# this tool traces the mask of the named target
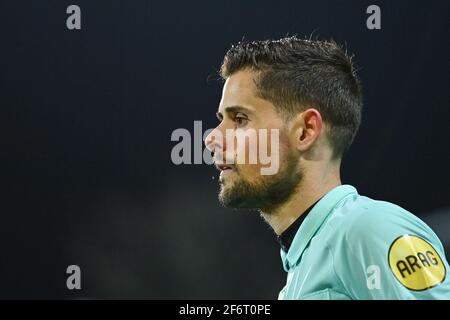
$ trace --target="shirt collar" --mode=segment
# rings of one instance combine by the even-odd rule
[[[339,202],[350,194],[357,194],[357,190],[351,185],[341,185],[334,188],[324,195],[319,201],[311,210],[304,220],[297,232],[287,253],[281,249],[281,257],[285,271],[288,272],[299,262],[301,256],[311,239],[337,204]]]

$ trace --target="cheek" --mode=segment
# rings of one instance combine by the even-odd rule
[[[259,131],[254,129],[249,129],[247,130],[237,130],[235,135],[234,144],[235,160],[237,165],[242,166],[256,166],[260,164],[261,140],[261,136]],[[267,145],[263,143],[263,148]]]
[[[277,167],[284,165],[284,159],[290,151],[290,146],[288,137],[279,130],[257,130],[255,135],[250,135],[247,131],[245,140],[242,136],[236,139],[234,151],[235,155],[235,160],[241,176],[245,177],[248,181],[257,180],[262,174],[262,168]],[[241,138],[240,142],[237,141]]]

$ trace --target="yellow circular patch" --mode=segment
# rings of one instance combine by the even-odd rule
[[[396,239],[392,244],[390,248],[388,257],[391,270],[402,285],[411,290],[420,291],[436,286],[444,280],[446,275],[446,270],[441,258],[431,244],[419,237],[410,235],[405,235]]]

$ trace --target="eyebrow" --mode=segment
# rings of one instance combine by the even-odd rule
[[[249,109],[245,107],[237,105],[233,105],[235,106],[231,106],[224,108],[225,113],[229,114],[231,113],[244,112],[242,113],[252,114],[252,111]],[[223,119],[223,114],[220,112],[216,112],[216,115],[219,121],[222,121]]]

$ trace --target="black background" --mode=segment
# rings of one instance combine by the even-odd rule
[[[0,298],[107,298],[274,299],[286,281],[274,235],[257,213],[221,208],[217,200],[217,171],[208,165],[173,165],[169,154],[175,143],[170,140],[173,129],[185,128],[193,132],[194,120],[203,120],[203,131],[216,125],[215,113],[220,99],[222,85],[217,74],[223,56],[230,45],[242,39],[255,40],[293,35],[333,39],[347,45],[348,51],[355,54],[365,92],[363,121],[359,134],[343,164],[343,182],[354,185],[361,194],[401,205],[426,221],[430,212],[450,207],[449,97],[450,69],[449,15],[450,2],[446,1],[166,1],[12,1],[0,0],[0,96],[2,144],[2,191],[0,233]],[[82,291],[69,291],[66,287],[66,266],[78,264],[82,271]],[[81,6],[82,29],[71,31],[66,28],[66,9],[71,3]],[[366,8],[371,4],[380,5],[382,30],[366,29]]]

